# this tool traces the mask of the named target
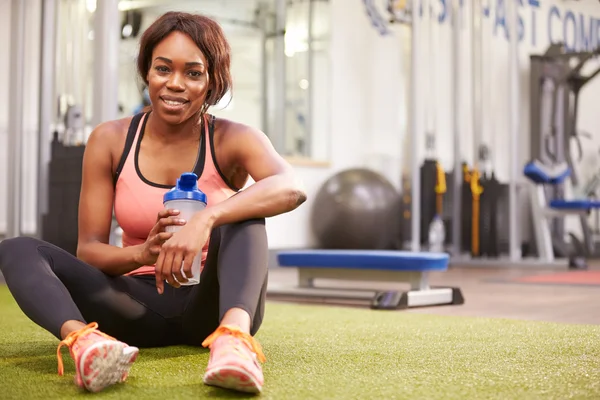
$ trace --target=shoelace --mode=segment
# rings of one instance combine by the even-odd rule
[[[64,372],[64,367],[62,357],[62,355],[60,351],[62,347],[66,345],[70,348],[77,340],[84,336],[88,334],[93,333],[97,334],[111,340],[116,340],[116,339],[98,330],[98,323],[94,322],[87,325],[79,330],[72,332],[63,339],[59,344],[57,349],[58,367],[58,373],[61,377]]]
[[[241,340],[256,354],[258,358],[261,362],[265,362],[266,358],[263,353],[262,348],[256,339],[247,333],[243,332],[238,327],[223,325],[225,326],[221,326],[205,339],[202,344],[203,347],[208,347],[212,345],[217,338],[223,335],[230,335]]]

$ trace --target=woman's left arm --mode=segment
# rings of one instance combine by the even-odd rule
[[[230,135],[221,145],[228,147],[227,151],[233,156],[233,160],[251,176],[255,183],[224,201],[209,207],[193,216],[184,226],[162,245],[155,267],[157,291],[162,294],[165,279],[173,287],[180,287],[178,282],[184,282],[186,277],[191,278],[191,267],[194,258],[208,240],[213,229],[221,225],[257,218],[266,218],[292,211],[306,201],[306,195],[291,166],[277,153],[268,139],[262,132],[248,128],[240,131],[226,133]]]
[[[204,224],[208,223],[212,227],[254,218],[266,218],[292,211],[306,201],[306,195],[292,167],[277,153],[264,133],[248,127],[245,131],[237,132],[228,139],[225,145],[229,146],[238,165],[246,170],[255,183],[226,200],[207,209],[198,215],[199,223]]]

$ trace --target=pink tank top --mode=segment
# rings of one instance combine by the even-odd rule
[[[163,194],[173,186],[158,184],[148,181],[142,174],[138,166],[138,156],[140,147],[149,113],[136,115],[132,120],[125,146],[116,177],[114,209],[117,222],[123,231],[122,239],[123,247],[141,244],[145,242],[148,235],[156,222],[158,213],[163,207]],[[216,162],[213,137],[214,133],[214,117],[205,116],[204,123],[204,131],[195,167],[191,172],[195,172],[199,176],[198,187],[207,195],[209,207],[225,200],[235,194],[238,190],[228,185]],[[154,274],[154,265],[147,265],[132,271],[128,275]],[[208,250],[208,242],[202,249],[202,267],[205,262]]]

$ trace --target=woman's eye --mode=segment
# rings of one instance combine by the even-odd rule
[[[165,66],[157,66],[156,65],[155,70],[162,73],[168,72],[168,68]]]
[[[202,73],[198,71],[190,71],[189,73],[191,77],[197,78],[202,76]]]

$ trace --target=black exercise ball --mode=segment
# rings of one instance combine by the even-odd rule
[[[397,248],[400,241],[400,226],[401,222],[400,209],[401,200],[399,192],[394,187],[385,177],[371,170],[355,168],[343,171],[329,178],[322,186],[317,194],[312,208],[311,219],[312,230],[318,242],[319,247],[325,249],[376,249],[380,250]]]

